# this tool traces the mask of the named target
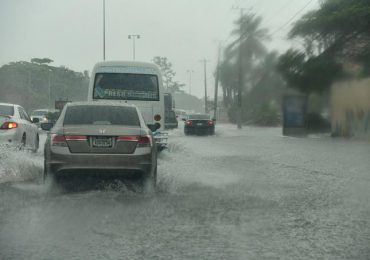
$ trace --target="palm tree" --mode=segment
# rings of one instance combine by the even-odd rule
[[[269,40],[268,30],[264,28],[260,28],[262,18],[253,14],[247,14],[242,16],[234,23],[236,27],[230,34],[238,37],[235,40],[225,48],[224,57],[225,57],[220,70],[220,79],[225,97],[227,100],[226,104],[232,105],[234,98],[237,93],[239,84],[238,77],[240,65],[242,66],[243,89],[247,86],[253,86],[253,68],[257,65],[257,61],[263,58],[267,54],[267,50],[263,43],[265,41]]]
[[[267,52],[266,48],[263,43],[263,42],[271,39],[266,28],[260,28],[260,26],[263,18],[254,14],[245,14],[238,19],[234,23],[236,27],[231,34],[237,36],[237,39],[232,42],[225,50],[225,57],[232,59],[236,59],[239,55],[240,50],[241,53],[243,65],[252,65],[253,59],[257,59],[263,57]]]

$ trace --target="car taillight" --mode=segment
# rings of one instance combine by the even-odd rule
[[[65,139],[68,141],[85,141],[87,140],[87,136],[81,135],[65,135]]]
[[[18,124],[15,122],[6,122],[1,125],[0,129],[13,129],[18,127]]]
[[[67,146],[66,139],[64,135],[52,134],[51,136],[51,140],[52,146],[60,146],[65,147]]]
[[[152,146],[152,140],[151,136],[147,135],[148,136],[139,136],[138,139],[138,147],[141,147]]]
[[[117,141],[136,141],[134,142],[138,141],[138,137],[136,136],[119,136],[118,138],[117,136]]]
[[[208,125],[213,126],[211,125],[215,125],[214,124],[213,120],[208,120]]]
[[[187,120],[185,123],[186,125],[190,126],[194,123],[190,120]]]
[[[152,146],[152,140],[151,136],[147,135],[143,136],[121,136],[117,137],[117,141],[131,141],[138,142],[138,147],[143,147]]]

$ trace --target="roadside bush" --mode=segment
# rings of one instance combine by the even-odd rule
[[[308,113],[307,116],[306,121],[307,119],[307,128],[309,132],[330,132],[331,130],[331,126],[330,122],[321,115],[318,113]]]

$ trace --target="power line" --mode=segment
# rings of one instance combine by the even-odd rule
[[[309,2],[294,14],[286,23],[281,26],[271,34],[271,36],[275,34],[276,33],[281,30],[292,22],[297,16],[311,4],[314,0],[310,0]]]
[[[276,9],[278,10],[274,12],[275,16],[275,17],[279,15],[283,10],[291,4],[292,4],[293,1],[289,0],[283,4],[279,9]],[[271,21],[272,20],[271,17],[272,16],[268,17],[268,19],[264,19],[265,24],[267,21]]]

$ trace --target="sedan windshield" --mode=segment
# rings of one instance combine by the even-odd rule
[[[33,111],[31,115],[34,116],[43,116],[49,112],[46,110],[36,110],[38,111]]]
[[[0,105],[0,115],[2,115],[13,116],[14,114],[14,108],[13,106],[5,105]]]
[[[100,106],[82,105],[80,106],[73,106],[67,108],[64,120],[64,125],[87,125],[94,124],[115,125],[136,126],[140,126],[140,121],[136,109],[133,107],[109,106]]]

